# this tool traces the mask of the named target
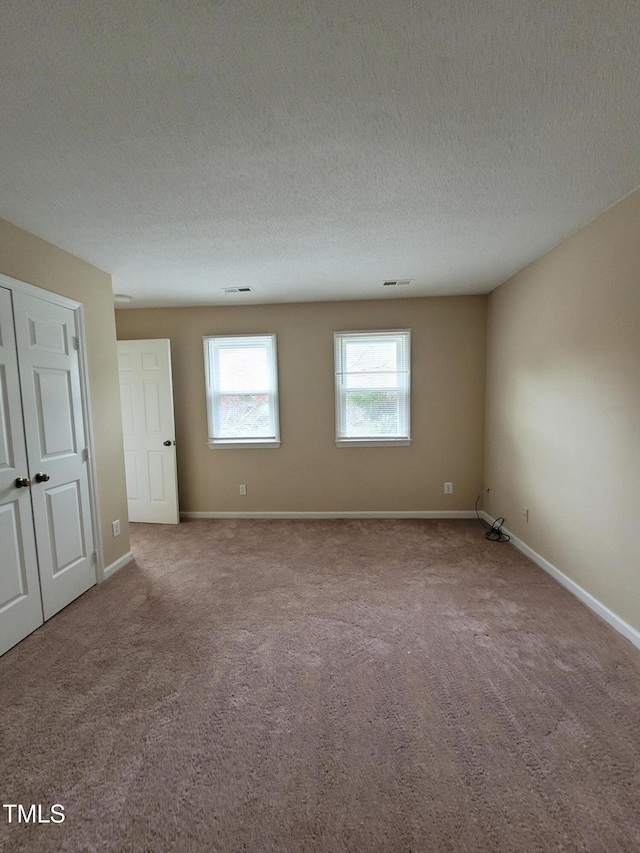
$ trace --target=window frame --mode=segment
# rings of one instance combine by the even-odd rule
[[[338,447],[410,446],[411,442],[411,329],[376,330],[342,331],[334,332],[334,367],[335,389],[335,442]],[[346,395],[341,384],[341,377],[348,374],[343,370],[345,343],[349,340],[372,338],[382,339],[386,337],[401,339],[403,343],[407,366],[405,382],[397,382],[394,389],[366,386],[366,390],[394,390],[401,394],[405,402],[403,409],[399,411],[399,419],[405,427],[402,435],[394,436],[349,437],[340,434],[341,427],[346,421]],[[395,371],[397,375],[401,375],[401,371]]]
[[[276,333],[259,334],[227,335],[213,335],[203,336],[203,343],[205,374],[205,386],[208,432],[207,445],[212,449],[229,448],[233,449],[248,448],[280,448],[279,405]],[[217,352],[224,348],[223,342],[228,342],[228,347],[239,346],[248,346],[252,340],[265,345],[267,357],[267,366],[270,388],[251,391],[238,392],[237,396],[245,396],[249,394],[267,395],[269,399],[270,422],[275,435],[266,437],[223,437],[215,435],[220,429],[220,397],[224,395],[214,386],[219,373],[215,366]],[[230,396],[227,392],[224,396]]]

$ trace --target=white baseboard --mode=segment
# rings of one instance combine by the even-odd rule
[[[513,545],[557,581],[577,598],[638,648],[640,648],[640,632],[627,623],[623,619],[548,561],[503,526],[504,532],[508,534]],[[490,524],[495,520],[482,510],[479,515]]]
[[[462,519],[475,518],[475,511],[388,511],[314,512],[285,512],[184,512],[180,514],[182,518],[197,519],[305,519],[309,520],[318,519],[362,519],[385,518],[412,519]]]
[[[105,580],[129,563],[133,558],[133,554],[130,550],[103,570],[103,580]]]

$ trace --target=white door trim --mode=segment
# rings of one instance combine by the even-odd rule
[[[77,316],[77,331],[80,344],[79,354],[80,378],[82,393],[87,449],[88,447],[89,486],[94,545],[97,554],[96,567],[96,577],[97,583],[101,583],[106,579],[104,561],[103,539],[100,521],[99,500],[95,471],[93,422],[91,412],[90,388],[86,352],[86,336],[83,304],[79,302]]]
[[[23,292],[36,298],[44,299],[58,305],[74,310],[81,306],[81,303],[53,292],[25,282],[0,274],[0,283],[9,289]]]
[[[90,390],[86,352],[86,340],[83,304],[74,300],[25,282],[0,274],[0,285],[10,290],[20,292],[75,311],[76,331],[80,345],[79,354],[79,371],[83,402],[83,412],[85,423],[85,437],[88,454],[88,475],[91,511],[91,521],[97,558],[96,563],[96,580],[99,584],[105,579],[103,541],[101,532],[96,474],[93,425],[90,404]]]

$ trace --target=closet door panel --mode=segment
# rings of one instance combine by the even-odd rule
[[[6,651],[42,624],[43,619],[29,486],[16,488],[16,479],[29,477],[25,441],[11,295],[9,290],[0,287],[0,655]]]
[[[73,310],[21,293],[14,293],[14,307],[28,456],[32,478],[31,490],[45,620],[96,583],[96,571],[91,519],[88,465],[78,352],[76,348],[76,318]]]

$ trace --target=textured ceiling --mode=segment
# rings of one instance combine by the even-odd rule
[[[0,125],[0,215],[113,274],[114,289],[134,296],[133,306],[365,298],[486,292],[640,184],[640,4],[635,0],[431,0],[234,0],[228,3],[211,0],[2,0],[0,7]],[[385,278],[414,278],[411,287],[381,289]],[[250,285],[254,294],[225,297],[222,288]]]

